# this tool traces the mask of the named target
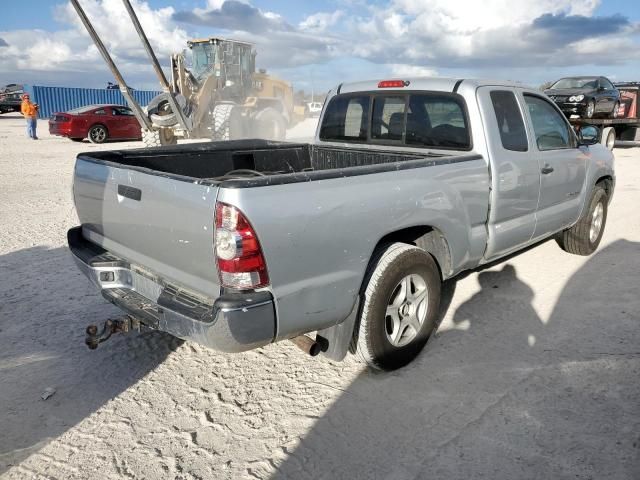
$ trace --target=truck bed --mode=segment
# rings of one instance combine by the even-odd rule
[[[260,140],[241,140],[215,143],[208,142],[182,145],[150,150],[146,149],[125,150],[87,153],[78,155],[84,159],[111,163],[115,166],[158,172],[167,175],[202,180],[198,183],[217,183],[241,178],[332,170],[354,167],[379,165],[443,156],[421,152],[407,152],[322,146],[302,143],[275,142]]]

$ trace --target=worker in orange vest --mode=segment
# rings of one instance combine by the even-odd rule
[[[31,102],[28,94],[24,94],[22,98],[21,111],[26,120],[27,124],[27,135],[34,140],[38,140],[36,132],[37,124],[38,105]]]

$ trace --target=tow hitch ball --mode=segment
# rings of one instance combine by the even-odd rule
[[[140,331],[140,322],[135,318],[128,315],[122,316],[124,317],[113,319],[109,319],[105,321],[101,330],[99,331],[97,325],[89,325],[86,329],[86,333],[85,342],[89,349],[96,349],[100,343],[104,342],[110,338],[112,334],[119,333],[127,333],[131,331]]]

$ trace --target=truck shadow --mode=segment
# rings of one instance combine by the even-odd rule
[[[501,269],[478,273],[481,290],[458,307],[447,330],[438,334],[414,363],[392,374],[363,371],[292,450],[285,449],[273,478],[380,479],[446,478],[451,479],[488,478],[637,478],[640,471],[640,412],[638,374],[640,367],[640,345],[638,280],[640,243],[619,240],[598,251],[568,280],[548,320],[543,322],[532,305],[534,291],[518,277],[515,267],[507,262]]]
[[[84,344],[84,328],[91,323],[100,323],[119,314],[118,310],[105,302],[76,268],[67,248],[48,249],[41,247],[33,247],[0,256],[0,388],[0,475],[11,466],[18,463],[76,424],[143,377],[160,363],[180,344],[179,340],[164,334],[153,333],[115,337],[107,347],[90,352]],[[56,393],[45,401],[40,396],[50,386]]]

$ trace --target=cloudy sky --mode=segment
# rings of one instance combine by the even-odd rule
[[[427,75],[457,77],[486,77],[516,80],[535,85],[566,75],[585,74],[605,75],[614,80],[640,80],[640,0],[330,0],[324,1],[268,0],[131,0],[157,54],[165,63],[170,53],[184,49],[187,39],[218,35],[255,42],[258,53],[257,65],[293,82],[296,89],[323,91],[340,82],[365,78],[382,78]],[[69,3],[61,0],[22,0],[3,7],[0,17],[0,83],[103,87],[112,78]],[[120,0],[80,0],[131,86],[141,89],[159,87]]]

